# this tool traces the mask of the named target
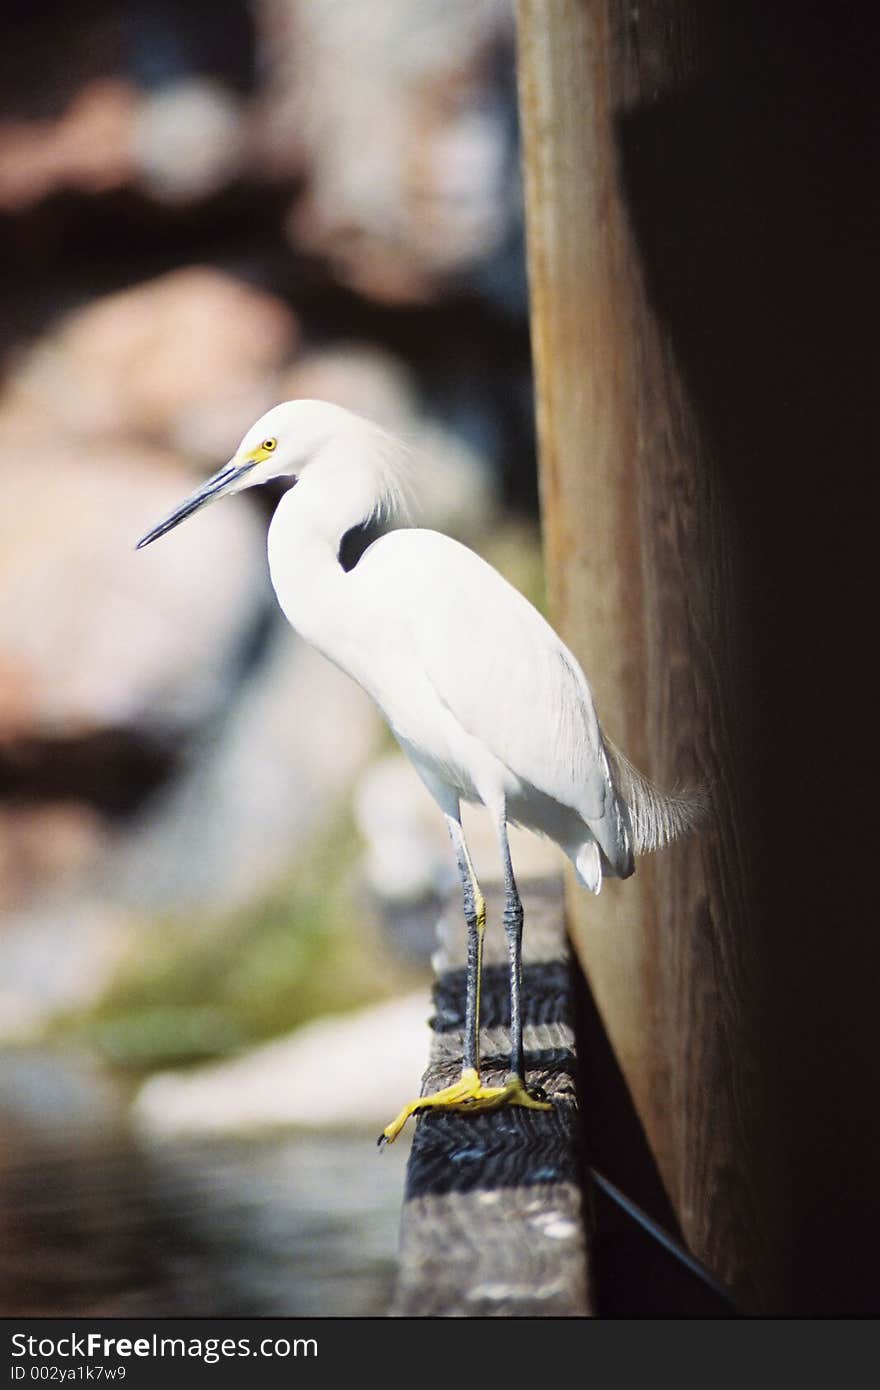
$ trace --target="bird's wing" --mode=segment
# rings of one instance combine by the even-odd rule
[[[422,546],[423,575],[408,603],[413,615],[410,629],[415,653],[436,693],[466,731],[481,742],[519,778],[591,821],[602,818],[612,783],[590,688],[577,662],[539,612],[494,569],[469,549],[437,533],[421,532],[433,539]]]

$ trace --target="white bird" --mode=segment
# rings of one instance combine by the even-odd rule
[[[149,545],[209,502],[284,475],[297,483],[281,497],[268,531],[270,576],[281,608],[297,632],[361,685],[377,705],[445,817],[461,876],[468,935],[463,1071],[456,1083],[407,1104],[379,1139],[393,1141],[410,1114],[430,1108],[492,1109],[505,1104],[548,1109],[544,1096],[526,1088],[520,1001],[522,910],[510,856],[507,827],[512,822],[547,836],[565,850],[584,886],[598,894],[604,876],[626,878],[634,872],[634,854],[658,848],[692,827],[701,813],[699,797],[663,793],[635,771],[602,733],[590,689],[578,662],[538,611],[494,569],[471,550],[442,533],[411,527],[390,531],[372,544],[351,571],[343,570],[338,555],[345,533],[373,518],[405,511],[409,464],[404,447],[374,424],[326,401],[298,400],[276,405],[248,430],[233,458],[137,544]],[[511,1049],[510,1073],[503,1086],[484,1086],[479,1073],[479,999],[485,904],[461,829],[460,802],[482,803],[493,820],[499,844],[505,889],[504,927],[508,941]]]

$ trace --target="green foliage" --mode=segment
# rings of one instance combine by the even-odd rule
[[[409,974],[382,939],[377,925],[358,901],[350,866],[357,861],[358,846],[354,828],[347,819],[317,840],[289,878],[246,911],[218,921],[164,920],[150,927],[137,958],[130,959],[98,1006],[88,1013],[65,1019],[59,1026],[63,1033],[89,1043],[116,1065],[138,1071],[194,1062],[224,1055],[289,1030],[323,1012],[341,1010],[387,994],[407,981]]]

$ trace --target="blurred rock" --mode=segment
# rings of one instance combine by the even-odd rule
[[[309,1127],[369,1125],[378,1133],[416,1091],[427,1058],[429,993],[426,989],[342,1016],[322,1019],[306,1026],[291,1035],[251,1051],[235,1059],[181,1073],[159,1073],[143,1084],[131,1111],[136,1128],[150,1140],[202,1134],[248,1134],[268,1127],[290,1125]]]
[[[465,536],[475,533],[490,519],[498,502],[498,483],[485,456],[440,422],[427,416],[421,409],[414,379],[402,360],[367,343],[341,343],[303,356],[278,382],[283,398],[305,397],[330,400],[375,421],[405,441],[410,452],[416,519],[419,524]]]
[[[20,360],[7,381],[7,399],[16,410],[28,412],[54,435],[130,440],[133,435],[184,450],[188,454],[215,467],[230,455],[247,426],[276,400],[275,373],[294,353],[299,332],[292,312],[278,299],[207,266],[188,266],[90,303],[66,316]]]
[[[40,201],[49,194],[66,188],[96,194],[127,185],[134,174],[132,137],[140,96],[135,87],[119,79],[97,79],[85,84],[62,117],[56,120],[0,121],[0,209],[17,213]]]
[[[97,728],[136,727],[167,734],[200,723],[222,704],[240,649],[267,601],[263,526],[246,504],[212,508],[193,521],[185,543],[166,542],[135,553],[134,542],[192,489],[192,479],[174,458],[118,441],[89,447],[66,446],[48,420],[27,423],[20,418],[0,431],[0,483],[5,501],[0,516],[0,585],[8,598],[0,611],[0,742],[37,735],[77,738]]]
[[[275,642],[244,685],[225,719],[214,719],[191,745],[178,776],[121,825],[77,820],[80,807],[35,809],[21,820],[17,811],[0,818],[0,869],[6,856],[30,854],[7,886],[8,910],[0,922],[0,1039],[28,1039],[60,1012],[90,1007],[102,996],[121,964],[149,947],[150,922],[163,913],[192,922],[193,933],[203,930],[207,919],[246,908],[284,875],[308,842],[347,797],[351,783],[374,749],[380,725],[373,705],[354,683],[279,624]],[[41,841],[54,826],[64,832],[58,845]]]
[[[78,803],[44,804],[11,807],[0,805],[0,913],[11,912],[22,907],[51,883],[62,891],[67,884],[74,883],[84,871],[96,863],[105,844],[105,833],[99,817],[88,807]]]
[[[27,911],[6,915],[0,933],[0,1038],[4,1042],[26,1042],[38,1035],[46,1022],[59,1013],[84,1008],[94,1003],[107,988],[136,941],[135,923],[124,918],[111,904],[60,892]]]
[[[236,178],[248,164],[248,130],[244,105],[227,86],[194,76],[170,82],[155,92],[145,92],[121,78],[102,78],[87,82],[57,120],[0,120],[0,209],[19,214],[49,195],[66,189],[93,195],[133,185],[154,201],[173,204],[194,203],[214,196]]]
[[[93,1002],[103,992],[132,941],[130,928],[108,904],[93,899],[83,888],[104,862],[112,841],[105,822],[90,808],[74,801],[62,803],[4,804],[0,810],[0,1037],[4,1042],[28,1040],[57,1011]]]
[[[132,156],[137,168],[137,180],[148,195],[159,201],[171,203],[193,202],[214,195],[239,175],[246,161],[246,134],[243,105],[229,89],[216,82],[190,77],[163,86],[158,92],[146,96],[138,109],[134,126]]]
[[[403,361],[382,348],[368,342],[348,341],[304,353],[282,376],[280,385],[285,399],[304,398],[329,400],[368,418],[389,430],[399,429],[402,422],[412,420],[418,413],[418,398],[413,376]]]
[[[444,280],[482,262],[501,246],[518,212],[512,125],[496,88],[493,67],[500,45],[511,40],[512,12],[508,0],[423,0],[414,24],[411,0],[375,0],[365,7],[356,0],[260,0],[257,13],[270,75],[264,98],[264,149],[269,166],[290,172],[306,162],[308,192],[292,209],[288,230],[293,243],[328,260],[339,279],[371,297],[389,302],[433,299]]]
[[[415,962],[427,965],[436,946],[436,924],[445,900],[454,892],[458,880],[443,817],[408,761],[401,755],[390,753],[371,764],[358,781],[353,798],[356,823],[365,847],[359,869],[373,913],[381,920],[397,952]]]
[[[358,828],[367,845],[362,867],[368,887],[377,897],[388,902],[412,900],[453,888],[455,869],[442,815],[406,758],[400,754],[390,753],[370,765],[359,780],[354,794],[354,809]]]
[[[241,691],[226,721],[213,731],[183,775],[153,801],[115,849],[106,891],[111,899],[142,912],[229,911],[246,904],[282,874],[308,838],[347,795],[353,779],[375,749],[380,724],[374,706],[354,683],[280,624],[268,656]]]

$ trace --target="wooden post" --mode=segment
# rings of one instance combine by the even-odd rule
[[[814,7],[757,0],[519,0],[519,67],[544,523],[555,617],[587,669],[607,731],[658,783],[705,781],[714,790],[715,823],[699,837],[641,863],[634,881],[609,886],[598,903],[572,890],[568,906],[578,951],[683,1231],[695,1253],[754,1306],[774,1311],[876,1315],[880,1302],[880,1054],[876,1026],[880,952],[877,910],[877,681],[862,663],[875,646],[880,491],[869,426],[877,406],[868,363],[876,360],[876,318],[864,310],[877,259],[863,192],[868,186],[865,138],[876,112],[877,6]]]
[[[732,672],[723,633],[730,620],[723,524],[699,425],[650,293],[627,199],[620,122],[643,102],[656,104],[696,74],[700,25],[688,36],[678,21],[699,11],[699,5],[672,5],[672,19],[613,0],[519,0],[518,31],[529,267],[545,544],[554,619],[585,667],[606,732],[661,786],[703,783],[719,789],[716,823],[700,837],[640,863],[634,880],[606,884],[598,902],[574,888],[568,900],[578,952],[686,1238],[694,1252],[747,1302],[767,1306],[774,1298],[767,1245],[767,1113],[758,1058],[760,1006],[764,989],[748,904],[737,800],[729,692]]]

